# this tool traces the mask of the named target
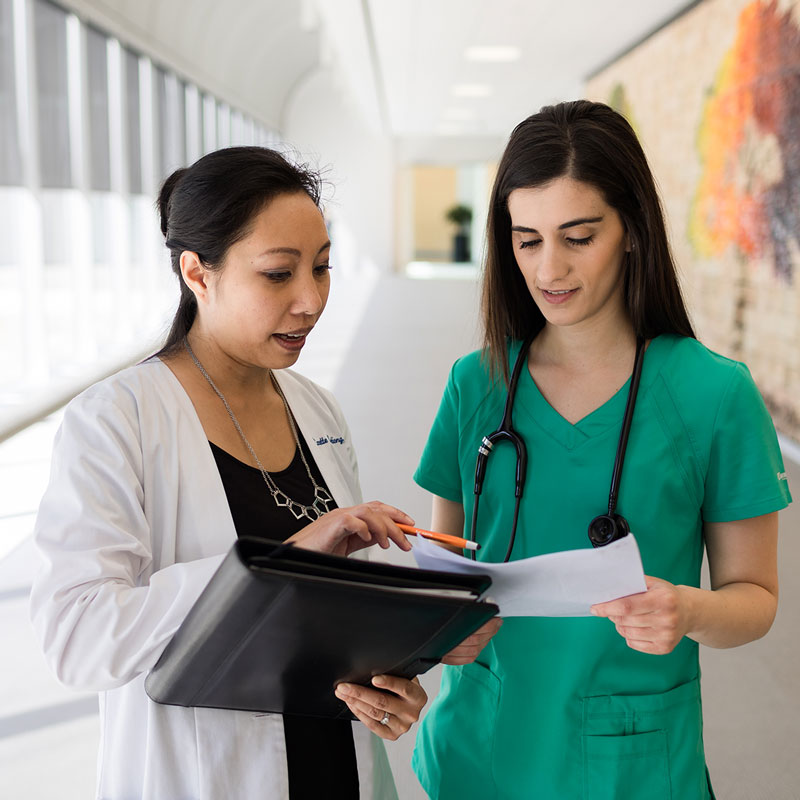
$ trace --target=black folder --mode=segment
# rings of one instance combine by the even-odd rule
[[[480,599],[491,583],[489,576],[453,574],[334,556],[264,539],[238,539],[147,677],[145,687],[150,698],[159,703],[346,719],[354,718],[347,706],[333,694],[340,681],[368,685],[375,674],[390,674],[410,678],[436,665],[444,655],[497,613],[498,606]]]

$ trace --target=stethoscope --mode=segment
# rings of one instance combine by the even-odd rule
[[[469,541],[475,541],[479,504],[488,458],[495,444],[504,441],[510,442],[516,448],[515,494],[515,506],[510,539],[504,562],[510,559],[516,535],[519,511],[527,469],[527,450],[524,440],[514,429],[512,423],[512,410],[520,374],[527,362],[528,352],[535,334],[525,341],[517,357],[511,376],[502,419],[498,428],[488,436],[484,436],[479,448],[476,464],[473,511]],[[638,337],[634,365],[618,444],[612,474],[607,513],[595,517],[589,524],[588,537],[594,547],[604,546],[627,535],[631,530],[626,518],[615,512],[624,459],[642,370],[644,353],[644,339]],[[470,551],[471,558],[475,560],[475,551]]]

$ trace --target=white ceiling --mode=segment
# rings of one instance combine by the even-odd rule
[[[331,76],[331,83],[354,100],[369,126],[395,138],[403,149],[430,151],[436,140],[451,142],[505,138],[514,124],[543,104],[580,95],[584,78],[693,3],[684,0],[58,0],[84,17],[270,125],[281,128],[290,99],[306,79],[324,69]],[[463,56],[468,46],[512,45],[520,49],[520,60],[510,63],[472,63]],[[487,97],[454,97],[453,86],[474,83],[486,87]]]
[[[280,128],[286,102],[300,82],[320,66],[320,31],[313,15],[309,16],[310,0],[53,0],[87,21],[117,36],[122,43],[136,49],[220,98],[254,116],[271,127]]]
[[[426,136],[437,133],[461,135],[507,135],[516,123],[545,103],[578,97],[584,80],[593,71],[627,49],[690,4],[683,0],[420,0],[368,0],[391,132],[399,136]],[[509,63],[473,63],[464,57],[468,46],[510,45],[520,49],[520,60]],[[491,94],[484,97],[459,98],[453,95],[453,87],[462,84],[485,86]]]

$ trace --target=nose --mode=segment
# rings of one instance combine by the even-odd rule
[[[291,310],[294,314],[311,316],[319,314],[324,307],[327,294],[324,290],[322,285],[314,276],[313,271],[309,271],[308,274],[304,273],[296,277],[295,291]]]
[[[539,254],[539,259],[537,265],[537,280],[540,285],[546,286],[551,285],[561,279],[565,278],[569,272],[569,261],[556,243],[549,243],[543,242]]]

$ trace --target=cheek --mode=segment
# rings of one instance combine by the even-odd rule
[[[624,251],[610,255],[609,263],[607,268],[608,282],[615,287],[622,284],[624,276]]]
[[[322,282],[319,289],[320,297],[322,301],[323,307],[327,304],[331,287],[330,274],[328,273],[325,278]]]
[[[516,265],[530,293],[535,296],[536,269],[531,258],[520,258],[515,254]]]
[[[274,293],[263,287],[243,286],[235,298],[229,298],[232,302],[230,319],[235,320],[235,324],[244,330],[259,331],[264,328],[272,326],[281,315],[283,310]]]

